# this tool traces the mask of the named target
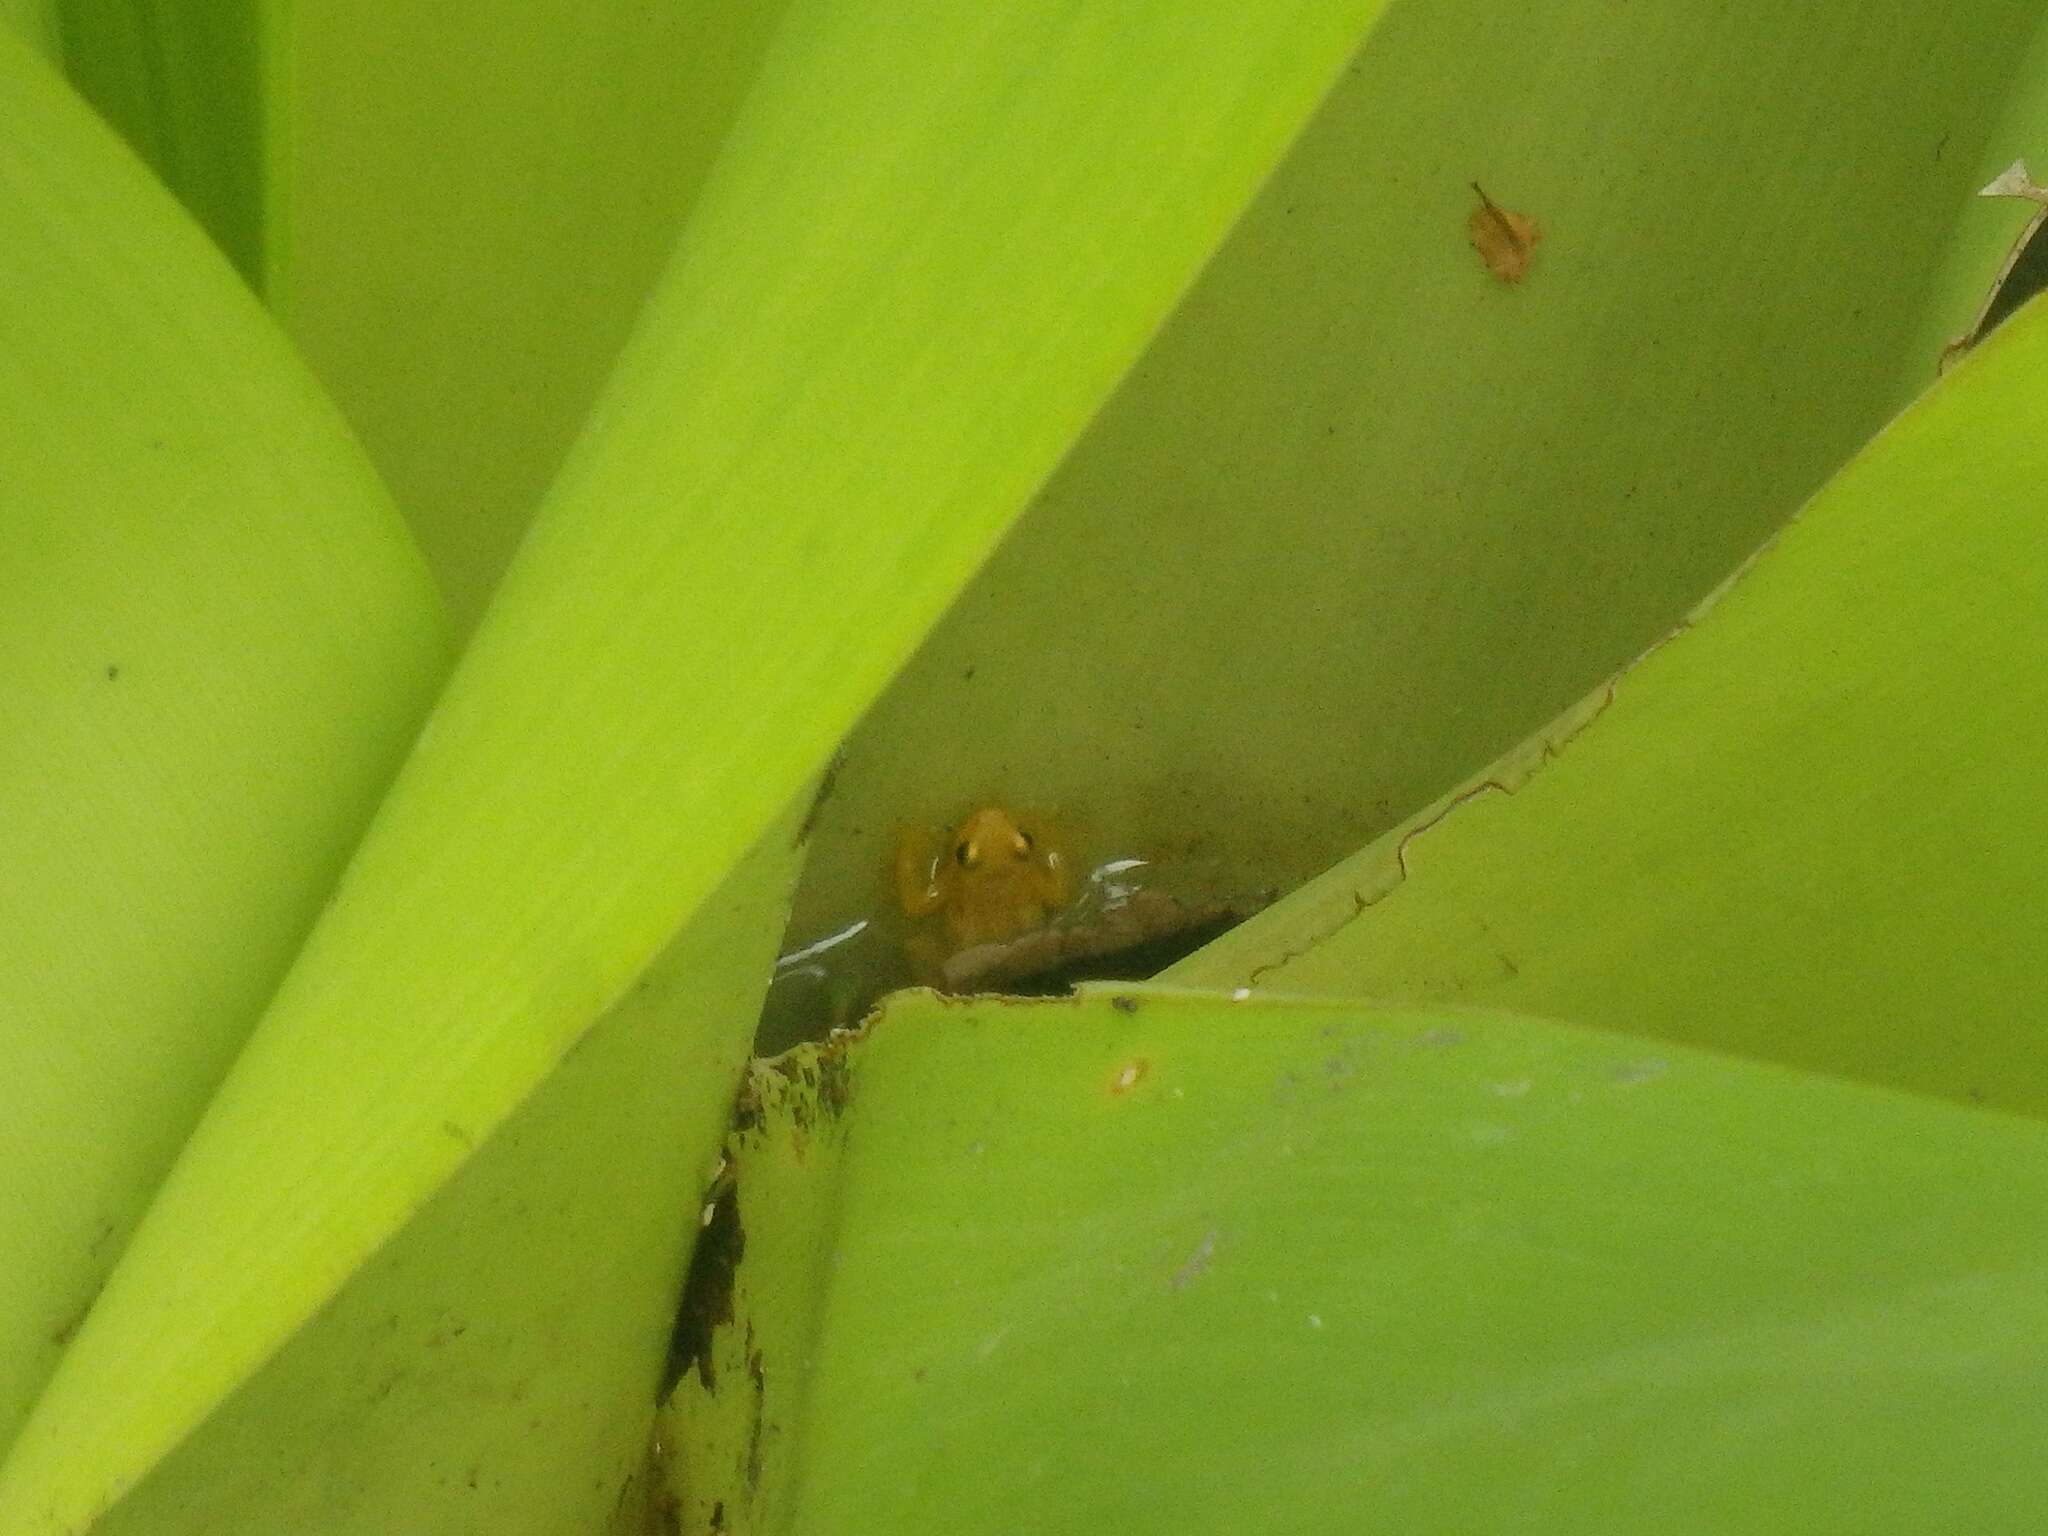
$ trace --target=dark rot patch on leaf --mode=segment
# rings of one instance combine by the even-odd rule
[[[837,1116],[843,1113],[850,1100],[852,1089],[852,1072],[848,1057],[848,1040],[841,1038],[829,1042],[820,1052],[816,1088],[820,1107],[829,1114]]]
[[[762,1353],[751,1345],[751,1327],[749,1327],[748,1375],[753,1389],[753,1406],[745,1470],[746,1481],[750,1489],[759,1490],[762,1474],[762,1445],[765,1423],[766,1384]]]
[[[821,1122],[835,1121],[847,1107],[852,1089],[852,1073],[846,1050],[854,1035],[840,1032],[822,1046],[797,1048],[757,1064],[786,1083],[786,1090],[770,1092],[801,1144],[801,1139],[821,1128]],[[744,1134],[765,1124],[765,1112],[758,1087],[750,1085],[735,1108],[735,1131]]]
[[[736,1136],[744,1136],[758,1131],[765,1125],[765,1111],[758,1090],[750,1079],[743,1084],[735,1102],[732,1121],[732,1129]]]
[[[712,1348],[717,1329],[733,1322],[733,1291],[745,1244],[735,1184],[729,1184],[713,1203],[710,1218],[700,1233],[692,1256],[657,1398],[666,1398],[678,1381],[694,1365],[705,1390],[715,1390],[717,1377]]]

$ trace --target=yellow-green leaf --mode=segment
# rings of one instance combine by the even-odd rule
[[[714,1310],[714,1371],[685,1375],[675,1398],[681,1529],[747,1536],[1053,1530],[1176,1536],[1189,1531],[1651,1533],[1679,1530],[1921,1533],[2001,1530],[2048,1499],[2048,1465],[2034,1452],[2048,1428],[2048,1126],[1528,1015],[1136,991],[1049,1003],[898,998],[859,1040],[757,1066],[760,1096],[732,1140],[745,1241]]]
[[[2037,1048],[2038,916],[2048,891],[2040,850],[2048,824],[2048,534],[2036,512],[2048,459],[2039,421],[2048,390],[2048,309],[2036,303],[2009,322],[1852,461],[1753,562],[1662,645],[1472,782],[1174,971],[1189,982],[1514,1008],[1628,1028],[1950,1097],[2039,1113],[2048,1108],[2048,1061]]]
[[[127,151],[39,59],[0,31],[0,436],[0,827],[0,1119],[9,1129],[0,1213],[0,1441],[13,1433],[318,912],[446,670],[446,643],[438,604],[416,548],[337,415],[214,248]]]
[[[640,331],[322,921],[196,1133],[0,1473],[0,1524],[57,1530],[92,1519],[287,1339],[516,1106],[693,912],[863,709],[1088,419],[1316,101],[1376,7],[1372,0],[1300,0],[1250,10],[1232,5],[917,7],[884,15],[800,0],[778,34]],[[742,1022],[694,1019],[701,1070],[717,1073]]]

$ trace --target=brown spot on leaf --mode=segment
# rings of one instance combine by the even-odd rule
[[[1535,246],[1542,238],[1541,230],[1529,216],[1501,208],[1474,181],[1471,185],[1481,204],[1468,216],[1468,229],[1471,243],[1493,275],[1505,283],[1519,283],[1526,276]]]

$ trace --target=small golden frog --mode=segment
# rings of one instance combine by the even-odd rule
[[[930,981],[952,954],[981,945],[1004,941],[1044,925],[1072,896],[1068,861],[1042,824],[995,807],[982,807],[958,824],[941,847],[926,828],[907,829],[899,839],[895,863],[896,892],[904,914],[917,920],[937,915],[943,940],[929,932],[913,935],[906,948],[921,980]]]

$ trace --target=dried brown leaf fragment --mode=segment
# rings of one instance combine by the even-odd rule
[[[1519,283],[1526,276],[1535,246],[1543,236],[1540,229],[1529,216],[1502,208],[1494,202],[1475,181],[1470,184],[1481,203],[1468,216],[1468,229],[1471,243],[1493,275],[1505,283]]]

